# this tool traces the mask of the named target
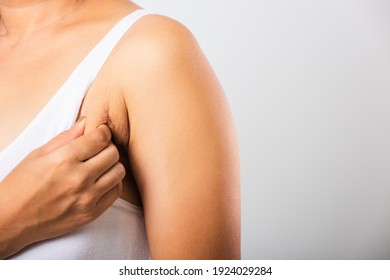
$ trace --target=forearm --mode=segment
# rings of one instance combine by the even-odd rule
[[[31,242],[28,242],[25,234],[26,230],[21,227],[20,219],[17,214],[15,206],[15,201],[10,200],[10,195],[6,193],[7,189],[8,189],[4,182],[0,182],[0,244],[0,259],[4,259],[14,254],[29,244]]]
[[[0,238],[0,259],[5,259],[10,256],[14,254],[20,250],[27,245],[22,242],[23,238],[21,238],[21,234],[8,229],[8,227],[3,225],[5,224],[2,222],[4,221],[0,220],[0,231],[1,229]]]

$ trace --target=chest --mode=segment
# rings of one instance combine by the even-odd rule
[[[122,153],[121,161],[127,166],[126,147],[128,143],[130,126],[128,121],[126,104],[121,96],[120,86],[116,82],[116,67],[108,60],[102,68],[86,68],[86,76],[80,75],[73,70],[81,65],[84,70],[83,64],[79,64],[80,57],[74,56],[69,51],[68,55],[58,52],[57,59],[53,61],[54,57],[47,56],[23,63],[0,63],[0,121],[0,152],[5,150],[21,135],[26,138],[24,133],[33,120],[38,116],[40,127],[47,128],[42,121],[42,115],[49,119],[47,111],[55,113],[54,122],[54,126],[57,127],[57,120],[61,123],[61,111],[67,119],[77,116],[87,116],[86,133],[100,124],[107,123],[112,131],[113,139]],[[123,182],[123,191],[122,198],[137,205],[142,203],[133,177],[129,171]],[[97,76],[90,76],[89,72],[94,72],[98,70]],[[76,113],[63,112],[69,108]],[[57,108],[51,108],[53,103]],[[92,79],[92,84],[88,82]]]
[[[32,121],[58,92],[67,81],[72,85],[68,87],[70,99],[73,89],[77,90],[79,82],[90,77],[74,77],[70,76],[84,58],[91,46],[87,42],[78,44],[77,49],[72,45],[63,42],[56,45],[39,49],[34,45],[12,52],[0,52],[0,151],[4,150]],[[109,64],[102,68],[90,87],[79,94],[85,94],[85,98],[80,106],[79,115],[88,115],[88,129],[100,123],[111,121],[117,118],[119,123],[115,127],[121,127],[120,123],[125,119],[120,115],[122,111],[119,107],[123,105],[118,96],[119,90],[113,81],[112,72],[105,68],[110,68]],[[64,99],[68,98],[65,92]],[[109,112],[117,112],[112,114]]]

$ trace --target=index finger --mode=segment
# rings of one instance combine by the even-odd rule
[[[87,160],[91,158],[99,153],[109,145],[112,136],[111,131],[107,125],[103,124],[98,127],[92,131],[71,141],[66,145],[62,147],[64,153],[73,153],[77,160],[81,162]]]

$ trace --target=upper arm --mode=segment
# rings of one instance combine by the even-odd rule
[[[144,208],[147,234],[152,258],[165,259],[221,259],[240,258],[240,223],[239,158],[234,125],[226,98],[215,75],[191,33],[179,23],[161,16],[148,16],[135,26],[127,39],[131,42],[124,62],[126,66],[120,77],[127,109],[130,126],[130,138],[128,146],[128,152],[131,168],[142,197]]]

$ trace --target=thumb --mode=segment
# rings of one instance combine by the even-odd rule
[[[81,136],[84,134],[85,126],[86,122],[86,118],[87,117],[83,116],[69,129],[61,133],[56,136],[43,146],[42,147],[46,153],[48,153],[66,144],[72,140]]]

